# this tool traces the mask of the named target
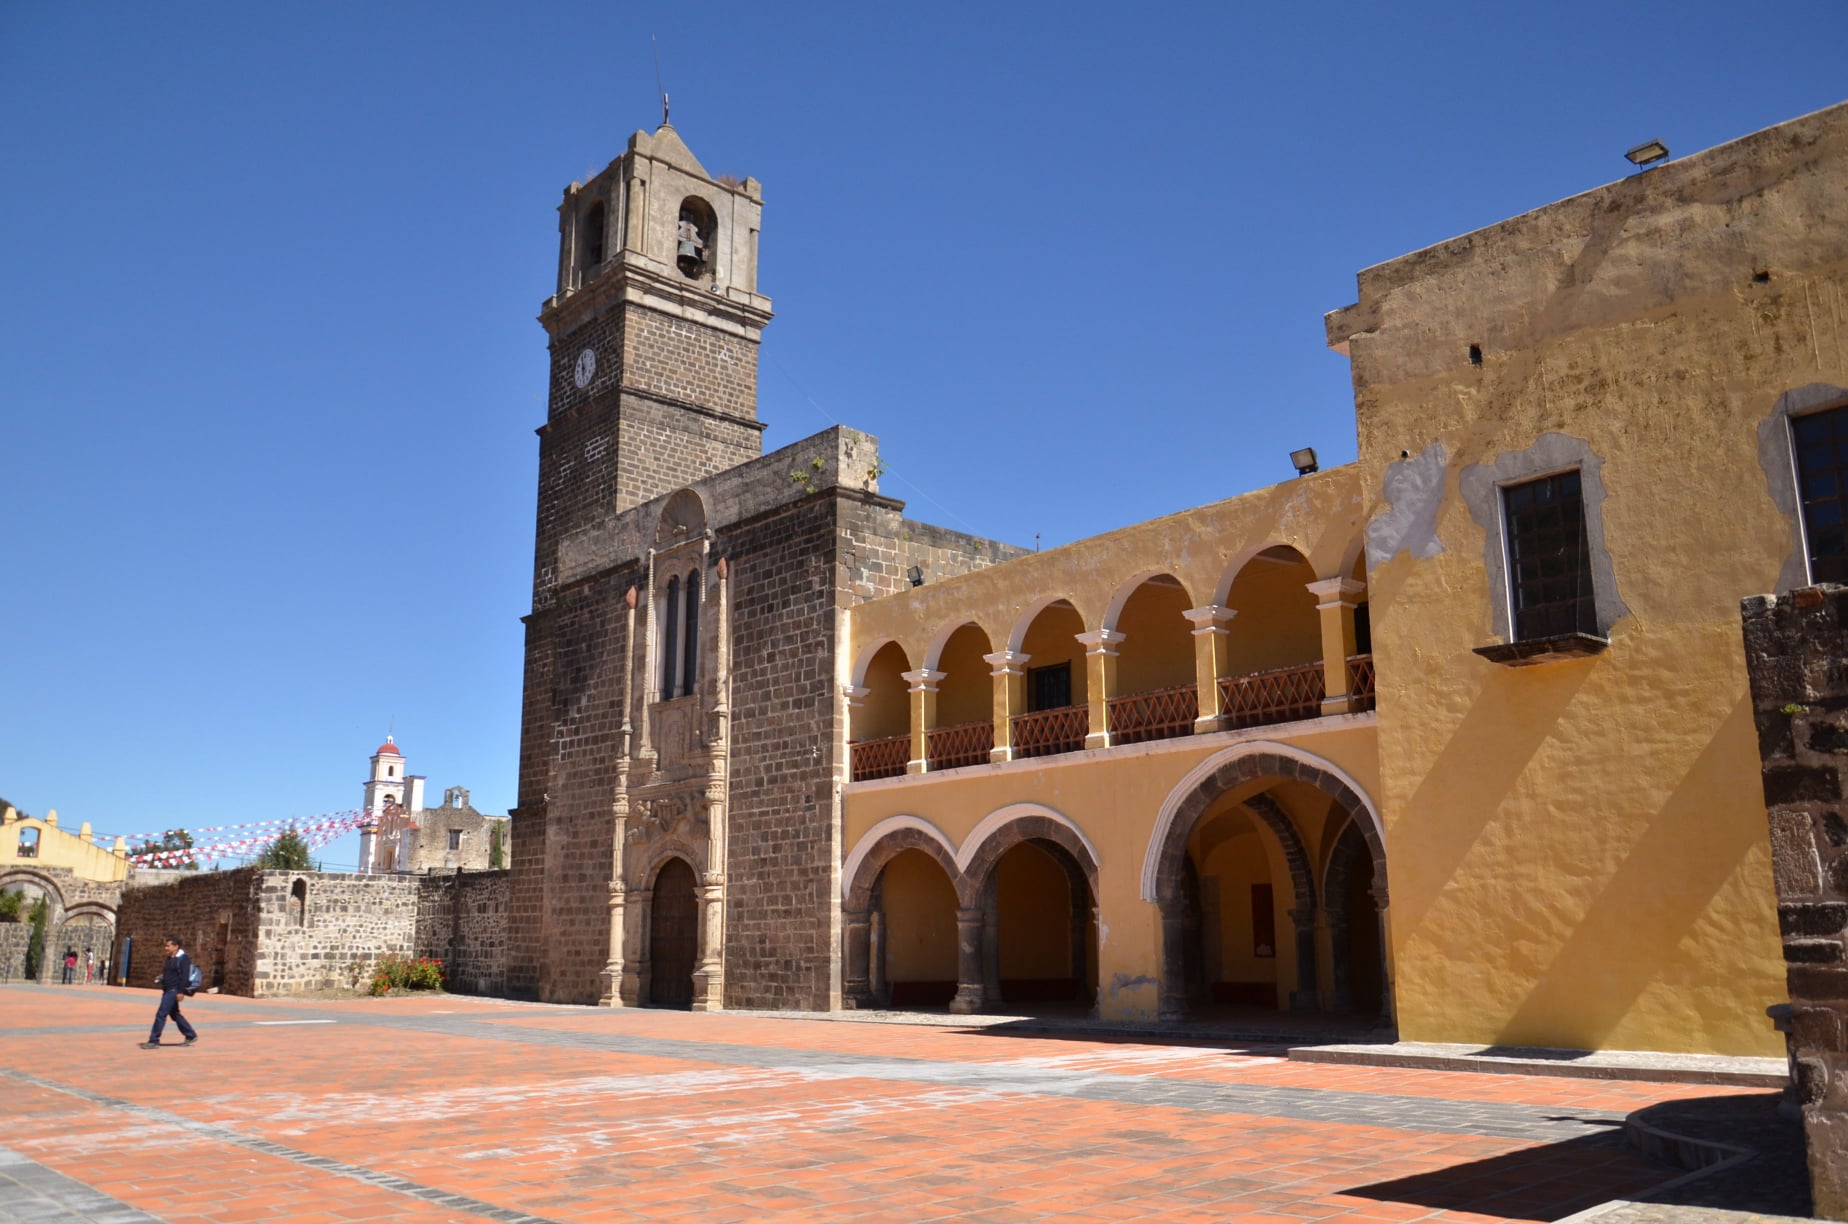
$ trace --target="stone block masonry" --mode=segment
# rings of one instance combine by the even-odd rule
[[[1815,1213],[1823,1218],[1848,1219],[1848,786],[1848,586],[1803,587],[1784,595],[1753,597],[1742,602],[1744,639],[1763,769],[1763,782],[1792,1017],[1791,1041],[1807,1137]]]
[[[118,927],[117,954],[133,938],[130,985],[150,985],[163,963],[162,940],[176,936],[203,971],[208,984],[230,994],[262,998],[352,987],[383,955],[428,955],[444,960],[455,990],[472,993],[499,993],[506,989],[509,875],[506,871],[427,876],[266,871],[248,867],[227,871],[206,872],[125,892]]]

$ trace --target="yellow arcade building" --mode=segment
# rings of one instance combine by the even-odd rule
[[[1769,1055],[1783,1049],[1763,1010],[1786,997],[1754,725],[1740,641],[1740,598],[1848,576],[1848,209],[1848,104],[1685,158],[1361,272],[1357,302],[1327,316],[1328,344],[1352,364],[1357,462],[855,605],[839,681],[848,712],[838,893],[840,992],[848,1006],[1085,1007],[1106,1018],[1163,1019],[1285,1011],[1382,1017],[1404,1040]]]

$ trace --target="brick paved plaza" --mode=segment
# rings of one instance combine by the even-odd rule
[[[203,997],[186,1004],[202,1036],[196,1047],[140,1051],[158,996],[147,989],[0,987],[7,1039],[0,1047],[0,1219],[26,1221],[312,1222],[648,1219],[755,1220],[1550,1220],[1684,1176],[1627,1150],[1617,1129],[1625,1113],[1656,1101],[1727,1094],[1726,1088],[1292,1063],[1275,1048],[1218,1048],[1018,1036],[991,1029],[543,1006],[454,997],[316,1002]]]

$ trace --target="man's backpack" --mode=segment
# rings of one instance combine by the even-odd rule
[[[196,994],[203,984],[203,977],[200,969],[196,963],[189,965],[187,985],[183,993],[189,997]]]

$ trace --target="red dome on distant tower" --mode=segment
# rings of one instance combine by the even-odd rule
[[[402,756],[400,751],[393,742],[392,736],[388,735],[386,742],[379,747],[375,752],[374,756],[383,756],[387,755],[396,756]]]

